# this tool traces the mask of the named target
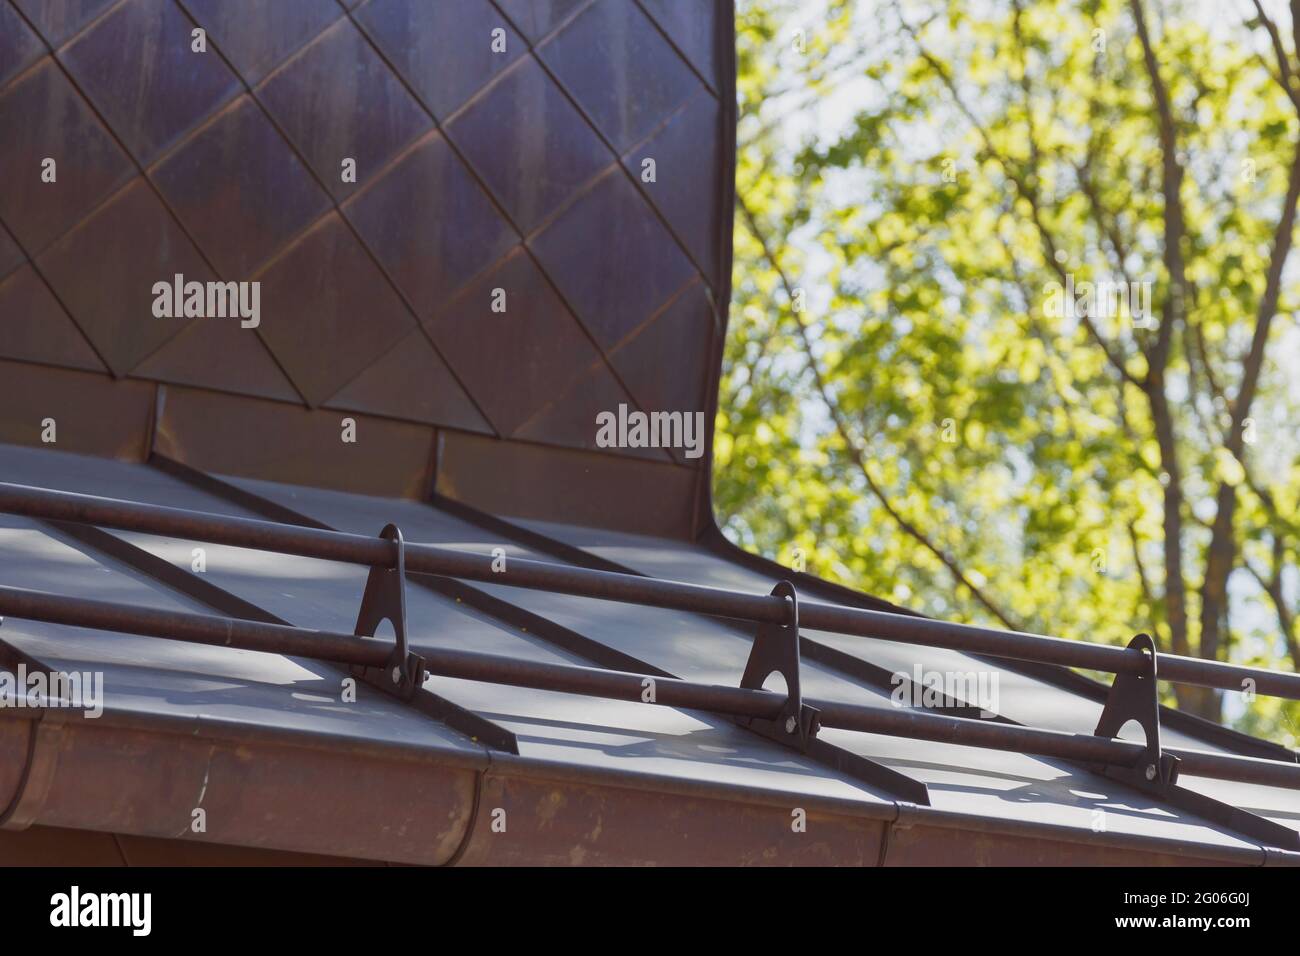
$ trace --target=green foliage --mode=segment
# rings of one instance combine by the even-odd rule
[[[1278,270],[1270,302],[1270,267],[1291,250],[1274,238],[1298,172],[1299,99],[1284,88],[1297,67],[1293,50],[1280,65],[1262,19],[1246,25],[1202,3],[1148,3],[1142,10],[1158,71],[1152,78],[1132,2],[1048,0],[926,8],[851,1],[741,0],[738,12],[738,195],[732,304],[715,449],[715,499],[723,527],[740,544],[789,563],[797,548],[817,573],[934,615],[1114,643],[1151,629],[1166,650],[1285,668],[1300,666],[1293,610],[1298,587],[1300,449],[1295,430],[1298,295],[1294,270]],[[1058,306],[1067,277],[1072,283],[1149,283],[1150,317],[1062,315]],[[1227,694],[1226,716],[1254,732],[1293,742],[1300,708]],[[1257,387],[1248,390],[1251,341],[1266,314]],[[1219,699],[1180,691],[1180,705],[1217,717]],[[1227,545],[1223,586],[1209,554]],[[1217,537],[1212,527],[1225,491],[1232,499]],[[1169,159],[1182,177],[1171,197]],[[1216,594],[1226,589],[1226,610],[1215,613]],[[1170,105],[1163,118],[1156,80]]]

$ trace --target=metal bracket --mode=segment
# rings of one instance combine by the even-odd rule
[[[820,715],[818,710],[802,702],[800,679],[800,648],[798,602],[797,594],[791,581],[781,581],[772,590],[771,595],[787,598],[790,613],[787,623],[760,625],[740,683],[743,688],[760,689],[771,674],[780,673],[786,682],[787,698],[777,719],[735,718],[736,723],[780,744],[794,749],[841,772],[909,802],[929,806],[930,802],[926,785],[877,762],[817,738],[820,727]]]
[[[371,567],[353,634],[373,638],[380,623],[386,619],[392,623],[396,640],[393,651],[382,667],[352,666],[351,672],[369,684],[408,703],[426,714],[495,749],[512,754],[518,754],[517,740],[514,734],[492,721],[422,687],[426,674],[423,659],[409,650],[406,622],[404,538],[395,524],[388,524],[379,537],[394,542],[397,553],[394,567]]]
[[[386,619],[392,623],[396,639],[394,650],[382,668],[353,665],[353,672],[400,698],[409,700],[423,684],[423,661],[409,651],[406,628],[405,576],[404,538],[395,524],[387,524],[379,537],[394,542],[396,550],[395,567],[373,566],[369,573],[354,631],[357,636],[374,637],[379,624]]]
[[[1300,833],[1266,818],[1178,785],[1178,758],[1161,751],[1156,646],[1150,635],[1143,633],[1135,636],[1127,647],[1141,650],[1147,658],[1143,672],[1116,674],[1094,735],[1114,738],[1129,720],[1137,721],[1146,733],[1146,749],[1133,768],[1108,766],[1102,769],[1105,775],[1153,795],[1170,805],[1202,817],[1222,827],[1272,846],[1300,851]]]
[[[1125,724],[1135,720],[1145,732],[1146,749],[1134,767],[1106,767],[1106,774],[1150,792],[1162,793],[1177,782],[1179,760],[1161,750],[1157,668],[1157,650],[1152,636],[1141,632],[1129,642],[1128,649],[1141,651],[1145,659],[1145,666],[1142,672],[1116,674],[1094,735],[1116,738]]]
[[[800,683],[800,660],[797,593],[790,581],[781,581],[773,588],[771,595],[786,598],[790,612],[788,621],[782,624],[768,623],[760,625],[739,686],[748,689],[762,689],[765,681],[772,673],[779,673],[785,681],[788,697],[777,719],[752,718],[745,724],[758,733],[806,752],[819,729],[819,711],[802,703]]]

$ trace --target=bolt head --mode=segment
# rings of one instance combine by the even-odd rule
[[[1145,770],[1145,776],[1146,780],[1151,781],[1155,780],[1157,773],[1157,767],[1153,764],[1149,764]]]
[[[797,728],[797,720],[792,716],[786,719],[785,725],[785,729],[788,734],[794,734]]]
[[[400,667],[394,667],[392,671],[392,680],[394,684],[400,684],[401,680],[401,672]]]

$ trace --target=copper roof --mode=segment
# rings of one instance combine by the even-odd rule
[[[631,524],[688,535],[702,527],[706,475],[699,462],[663,449],[598,449],[594,415],[616,407],[710,412],[728,292],[732,93],[730,5],[623,1],[492,3],[486,0],[257,3],[204,0],[127,0],[58,5],[2,0],[0,15],[0,178],[23,186],[0,194],[0,403],[0,439],[31,444],[46,416],[60,421],[60,447],[139,460],[155,449],[197,466],[409,497],[439,488],[486,506],[531,503],[536,514],[605,522],[616,515],[599,489],[613,482],[640,489],[638,510],[618,509]],[[152,318],[153,284],[180,274],[187,281],[260,281],[264,322],[248,330],[232,319]],[[358,422],[357,454],[339,456],[339,421],[347,414]],[[499,474],[523,469],[539,477],[532,493]],[[206,30],[207,53],[191,50],[195,25]],[[56,182],[38,180],[46,158],[56,160]],[[563,502],[545,490],[558,484],[573,490]]]

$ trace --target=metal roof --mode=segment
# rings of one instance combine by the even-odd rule
[[[57,156],[58,186],[0,192],[0,608],[0,673],[23,667],[104,675],[105,712],[92,720],[69,708],[0,708],[0,860],[474,863],[1300,863],[1295,754],[1156,705],[1143,652],[948,626],[740,552],[723,539],[711,516],[708,456],[594,446],[594,413],[619,406],[703,412],[711,434],[729,293],[735,83],[732,4],[631,0],[308,0],[290,5],[201,0],[0,1],[0,178],[17,183]],[[150,316],[152,283],[171,274],[263,283],[262,324]],[[975,720],[973,701],[947,697],[931,713],[892,706],[893,675],[996,671],[1001,698],[993,719]],[[1160,654],[1158,674],[1225,687],[1240,670]],[[260,531],[219,541],[150,525],[165,507],[199,521]],[[115,507],[30,489],[144,503],[120,521],[101,518]],[[362,625],[377,609],[396,619],[393,636],[376,642]],[[277,549],[276,541],[307,528],[326,552]],[[1095,731],[1116,715],[1146,722],[1117,741]],[[664,698],[651,707],[625,690],[654,678]],[[1295,676],[1252,672],[1269,689],[1293,695]],[[513,569],[498,576],[475,570],[497,548]],[[505,53],[463,40],[505,30]],[[210,53],[193,60],[193,27],[205,28]],[[441,553],[459,572],[419,573]],[[355,420],[358,442],[340,443],[342,418]],[[780,694],[760,674],[774,667],[787,684]],[[339,176],[344,159],[357,160],[355,184]],[[374,664],[395,662],[396,689]],[[1102,672],[1100,683],[1059,664]]]
[[[292,4],[203,0],[91,0],[73,5],[0,0],[0,179],[37,185],[0,194],[0,441],[38,443],[41,420],[56,418],[65,448],[139,460],[155,449],[199,467],[390,494],[419,495],[433,483],[486,506],[531,503],[539,516],[632,517],[596,492],[611,480],[642,489],[638,528],[670,527],[689,537],[703,520],[708,477],[701,462],[664,449],[600,448],[592,424],[597,411],[618,408],[709,411],[729,292],[734,77],[731,3],[682,5],[654,0],[296,0]],[[260,325],[243,329],[238,319],[153,317],[154,284],[179,273],[186,281],[260,282]],[[355,418],[362,445],[350,458],[337,456],[340,418]],[[547,477],[548,489],[511,484],[509,474],[525,467]],[[48,157],[57,162],[55,183],[34,183]],[[207,53],[191,51],[194,28],[206,30]]]
[[[321,662],[272,654],[104,634],[10,617],[0,632],[7,645],[51,667],[107,672],[105,726],[189,726],[195,735],[257,732],[319,746],[421,755],[435,764],[507,759],[515,772],[621,785],[634,778],[639,795],[695,789],[745,805],[766,799],[789,808],[822,801],[860,822],[896,817],[901,802],[892,794],[754,735],[721,715],[434,676],[427,688],[513,735],[518,757],[496,751],[361,684],[357,705],[338,702],[340,674]],[[342,531],[372,533],[378,522],[397,522],[409,543],[434,543],[486,554],[501,546],[512,557],[564,563],[536,545],[548,540],[642,571],[691,571],[693,579],[763,594],[771,581],[717,553],[673,541],[534,521],[524,533],[531,547],[502,534],[502,517],[476,524],[431,503],[217,476],[182,478],[159,467],[7,446],[0,448],[0,474],[15,483],[136,500],[222,515],[252,517],[271,511]],[[1190,858],[1262,862],[1260,843],[1097,773],[1054,759],[933,741],[824,729],[821,738],[927,785],[931,807],[909,809],[921,827],[928,815],[976,832],[1008,828],[1065,846],[1126,847]],[[187,569],[196,542],[120,530],[80,535],[70,527],[9,516],[3,519],[5,585],[167,609],[219,611],[212,588],[296,626],[350,633],[367,574],[362,566],[221,545],[205,544],[207,568],[193,583],[162,584],[150,561]],[[742,625],[696,614],[479,582],[463,582],[498,602],[493,611],[473,607],[413,578],[406,595],[411,650],[472,649],[525,661],[589,663],[602,649],[693,682],[738,686],[751,647]],[[1101,705],[1007,668],[1001,694],[1005,716],[1026,724],[1090,734]],[[928,668],[970,670],[988,665],[957,652],[820,632],[804,633],[858,660],[893,671],[920,662]],[[1295,790],[1185,777],[1187,785],[1297,829],[1300,801]],[[800,673],[804,695],[891,709],[888,694],[841,668],[805,658]],[[579,858],[625,859],[627,833],[568,835]],[[84,794],[54,825],[98,826],[92,794]],[[1195,733],[1166,731],[1165,745],[1228,753]],[[343,852],[320,839],[280,849]],[[716,859],[725,849],[695,847],[686,858]],[[158,820],[145,818],[135,831],[158,837]],[[776,844],[759,842],[752,849],[756,861]],[[1105,833],[1094,833],[1098,810],[1104,810]],[[328,788],[317,799],[332,804],[338,797]],[[1292,858],[1273,847],[1270,861]],[[664,861],[683,858],[665,846]],[[848,852],[862,854],[861,834]],[[348,845],[346,854],[374,853]]]

